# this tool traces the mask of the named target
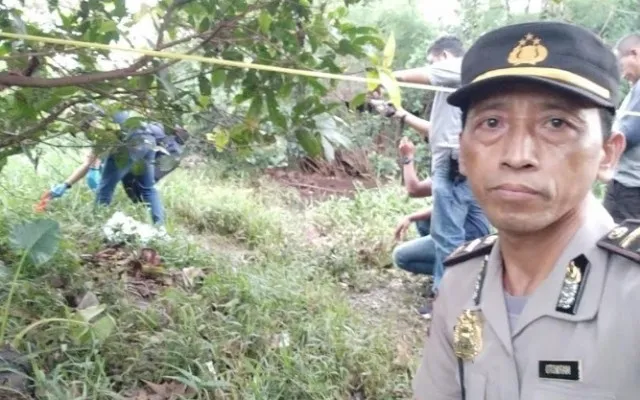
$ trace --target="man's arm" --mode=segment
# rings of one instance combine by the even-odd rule
[[[392,72],[397,81],[427,85],[431,84],[429,67],[419,67],[421,68],[416,68],[397,71]]]
[[[84,162],[63,182],[69,187],[71,187],[86,175],[91,167],[95,165],[98,157],[92,150],[86,157]]]
[[[431,125],[429,121],[425,120],[414,115],[410,113],[405,110],[399,110],[394,116],[394,118],[400,118],[404,117],[405,124],[416,130],[426,140],[428,140],[429,133]]]
[[[640,144],[640,116],[634,115],[625,115],[623,110],[622,115],[616,123],[616,128],[613,129],[620,131],[625,135],[627,144],[627,149],[632,148]],[[638,88],[634,88],[627,107],[625,111],[629,111],[640,112],[640,87]]]
[[[410,197],[414,198],[418,198],[429,197],[432,195],[432,183],[430,178],[421,181],[419,178],[415,169],[413,160],[407,164],[403,165],[403,175],[406,189]]]
[[[431,218],[432,210],[432,208],[426,208],[411,214],[407,217],[411,222],[415,222],[425,220],[427,220]]]

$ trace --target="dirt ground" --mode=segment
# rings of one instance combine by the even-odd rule
[[[349,176],[345,173],[336,173],[332,176],[328,176],[320,173],[311,173],[294,170],[290,170],[279,168],[272,168],[265,171],[266,175],[280,184],[286,187],[290,187],[296,189],[303,198],[309,200],[322,200],[332,196],[342,196],[351,197],[358,187],[366,189],[369,189],[378,187],[378,182],[372,178],[356,177]]]

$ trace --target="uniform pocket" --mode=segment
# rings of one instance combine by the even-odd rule
[[[565,384],[541,383],[536,388],[533,398],[533,400],[615,400],[616,398],[615,394],[602,390],[590,388],[578,387],[570,387]]]

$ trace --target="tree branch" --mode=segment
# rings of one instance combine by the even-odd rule
[[[57,120],[59,116],[72,106],[91,101],[90,99],[78,98],[67,102],[46,117],[41,120],[34,126],[30,127],[16,135],[7,135],[0,140],[0,148],[4,149],[10,147],[17,145],[35,135],[39,132],[44,129],[50,124]]]
[[[56,78],[29,77],[15,72],[8,72],[0,73],[0,91],[8,87],[16,86],[20,87],[43,88],[50,88],[72,86],[83,86],[99,82],[122,79],[134,76],[142,76],[156,73],[173,65],[181,60],[174,60],[153,68],[141,70],[152,58],[148,56],[143,56],[129,67],[117,69],[109,71],[95,72],[80,75]],[[200,34],[194,37],[203,39],[198,45],[189,50],[186,54],[191,54],[200,49],[207,43],[212,40],[225,28],[232,27],[239,21],[249,13],[260,8],[263,4],[254,4],[241,13],[230,19],[221,21],[216,27],[205,33]],[[183,0],[174,2],[175,7],[170,8],[171,13],[180,6],[181,6],[193,0]],[[162,41],[160,37],[158,51],[171,46],[161,44]],[[169,44],[173,46],[184,40],[180,39]],[[165,17],[164,22],[169,21],[169,11]]]

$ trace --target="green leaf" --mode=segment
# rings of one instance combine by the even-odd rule
[[[366,71],[366,77],[368,81],[367,84],[367,90],[371,92],[375,90],[379,85],[378,80],[380,79],[378,71],[374,69],[371,69]]]
[[[383,49],[385,45],[385,43],[380,37],[372,35],[362,35],[364,36],[360,36],[353,40],[353,44],[357,46],[362,46],[368,44],[370,44],[374,46],[379,49]]]
[[[11,231],[9,238],[10,244],[14,250],[19,251],[26,252],[34,264],[39,265],[43,264],[50,260],[58,249],[60,229],[58,222],[48,219],[39,219],[14,226]]]
[[[100,342],[102,342],[108,338],[112,334],[116,327],[116,322],[114,318],[110,315],[105,315],[93,324],[92,329],[95,338]]]
[[[258,20],[259,25],[260,29],[264,34],[268,34],[272,22],[272,18],[270,14],[265,10],[263,10],[260,14]]]
[[[360,93],[353,97],[353,98],[349,103],[349,105],[351,109],[355,109],[360,106],[364,104],[366,100],[366,93]]]
[[[206,96],[210,96],[212,91],[211,82],[202,74],[198,76],[198,80],[199,88],[201,95]]]
[[[276,99],[272,92],[267,92],[266,96],[266,100],[269,117],[272,122],[277,126],[283,129],[287,129],[287,122],[286,118],[279,109],[279,107]]]
[[[83,321],[88,323],[96,317],[101,314],[106,310],[106,305],[102,305],[98,304],[98,305],[91,306],[80,310],[77,310],[76,313]]]
[[[248,120],[255,123],[260,121],[263,105],[263,100],[261,94],[256,94],[252,101],[246,116]]]
[[[323,150],[322,146],[321,141],[318,137],[307,130],[303,129],[298,129],[296,132],[296,137],[300,145],[308,155],[312,157],[316,157],[321,155]]]
[[[200,32],[205,32],[209,30],[211,26],[211,23],[208,17],[204,17],[206,18],[203,18],[199,25],[198,30]]]
[[[386,43],[383,53],[383,68],[390,69],[392,65],[395,53],[396,45],[395,38],[393,32],[392,32],[389,37]]]
[[[212,72],[211,77],[211,82],[212,86],[216,87],[220,87],[225,82],[227,74],[225,70],[221,68],[217,68]]]
[[[111,32],[117,32],[117,24],[115,21],[111,20],[105,20],[100,24],[99,31],[103,34],[105,34]]]
[[[54,89],[54,95],[57,97],[62,98],[71,96],[78,92],[79,88],[74,86],[68,86],[64,87],[61,87]]]
[[[340,145],[345,148],[349,148],[352,144],[346,134],[348,126],[341,120],[329,114],[325,113],[314,117],[317,128],[323,138],[325,138],[334,144]],[[342,126],[337,126],[339,121]]]
[[[230,135],[228,131],[222,129],[218,129],[212,134],[208,135],[209,141],[213,142],[218,152],[222,152],[228,144],[230,140]]]
[[[125,120],[122,125],[123,129],[128,131],[137,129],[137,128],[141,127],[142,121],[143,123],[145,119],[141,116],[131,116]]]
[[[155,76],[153,75],[144,75],[140,77],[140,85],[139,83],[140,88],[146,90],[152,87],[153,83],[155,80]]]
[[[378,70],[379,78],[383,86],[387,92],[389,96],[389,101],[397,108],[401,108],[401,95],[400,88],[397,81],[390,71]]]

